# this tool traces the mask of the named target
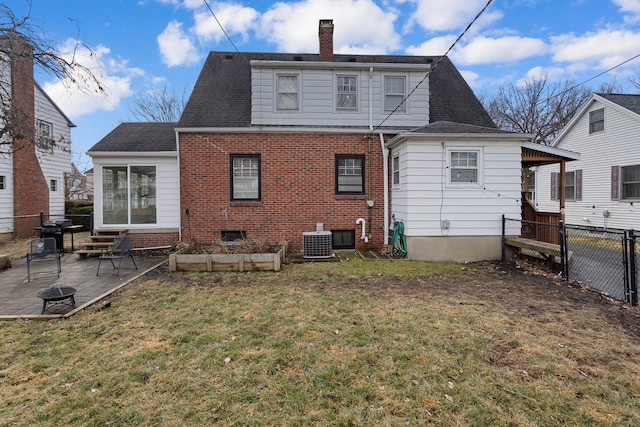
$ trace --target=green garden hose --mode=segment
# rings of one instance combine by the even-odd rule
[[[393,240],[391,253],[392,257],[397,258],[401,258],[405,256],[407,252],[406,249],[406,241],[404,231],[404,226],[403,222],[399,221],[394,221],[393,226]]]

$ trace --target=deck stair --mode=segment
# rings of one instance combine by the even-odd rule
[[[561,254],[560,245],[521,237],[505,237],[505,245],[512,247],[518,256],[526,255],[530,256],[541,257],[551,264],[560,264],[560,258]],[[573,255],[573,251],[569,251],[567,255],[568,262],[570,262]]]
[[[80,243],[80,248],[73,253],[77,254],[81,258],[93,255],[99,255],[104,250],[110,250],[115,236],[127,234],[128,230],[126,229],[104,229],[100,230],[94,230],[94,234],[90,236],[90,242]]]

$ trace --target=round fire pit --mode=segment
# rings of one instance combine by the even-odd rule
[[[64,286],[60,287],[56,286],[37,293],[37,297],[43,300],[43,305],[42,309],[41,314],[45,313],[47,306],[47,304],[54,305],[60,304],[69,305],[72,309],[75,308],[75,301],[74,296],[78,289],[71,287]],[[64,301],[69,300],[68,303]]]

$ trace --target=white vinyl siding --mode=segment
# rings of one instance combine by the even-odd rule
[[[53,180],[57,181],[58,187],[58,191],[51,191],[49,197],[49,205],[50,215],[56,216],[63,216],[65,212],[64,207],[64,200],[65,196],[64,185],[64,175],[71,172],[71,131],[67,120],[37,85],[34,90],[35,104],[35,115],[37,120],[41,120],[45,122],[50,123],[53,131],[52,138],[54,143],[48,150],[36,149],[36,154],[39,160],[41,168],[47,182],[49,183]]]
[[[558,143],[558,148],[580,153],[582,159],[565,163],[567,172],[582,170],[581,200],[565,202],[565,219],[567,224],[620,229],[640,229],[640,217],[636,208],[633,212],[630,208],[630,200],[625,200],[622,195],[622,167],[640,165],[640,153],[637,140],[640,129],[640,120],[638,116],[619,106],[601,102],[596,99],[562,136]],[[550,180],[551,172],[559,172],[559,165],[539,166],[537,176],[536,201],[538,210],[555,212],[559,212],[559,204],[550,197]],[[590,133],[590,112],[603,109],[606,122],[602,131]],[[611,175],[614,166],[619,168],[618,200],[612,200]],[[608,218],[603,213],[608,211]]]
[[[400,144],[392,149],[399,151],[400,175],[403,183],[400,188],[392,190],[392,212],[396,218],[404,221],[406,234],[413,237],[430,236],[442,236],[441,221],[448,220],[451,227],[446,231],[446,236],[499,236],[502,231],[502,214],[515,219],[520,217],[521,177],[521,149],[519,141],[487,141],[481,146],[483,166],[482,170],[483,184],[468,186],[447,186],[447,148],[443,148],[439,141],[424,141],[412,140]],[[461,141],[456,141],[455,150],[470,151],[479,150],[477,141]],[[509,234],[519,234],[519,230],[508,230]]]
[[[130,232],[137,230],[146,230],[177,229],[180,224],[180,205],[179,174],[176,157],[161,157],[145,156],[139,157],[93,156],[95,189],[94,212],[95,228],[119,227],[117,225],[105,224],[103,218],[103,168],[117,166],[125,168],[130,167],[155,167],[155,195],[156,217],[155,224],[137,224],[128,228]]]
[[[332,63],[317,65],[306,68],[304,63],[292,62],[289,68],[268,65],[268,61],[257,64],[252,63],[252,125],[288,126],[355,127],[369,128],[370,120],[376,125],[384,121],[384,127],[413,128],[423,126],[429,122],[429,78],[418,85],[425,77],[430,65],[424,64],[420,67],[410,63],[405,70],[396,68],[384,69],[385,64],[358,64],[352,68],[335,69],[336,65]],[[405,112],[398,111],[390,117],[384,106],[385,97],[384,78],[387,74],[405,78],[406,90],[419,86],[405,104]],[[278,110],[277,75],[298,75],[298,110]],[[357,108],[351,109],[338,108],[338,99],[337,76],[356,76]],[[369,65],[374,66],[370,78]],[[322,65],[328,68],[318,68]]]

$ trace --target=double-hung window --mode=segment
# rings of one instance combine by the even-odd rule
[[[103,200],[103,224],[156,224],[156,166],[130,166],[104,166],[102,170]]]
[[[449,152],[449,183],[454,184],[476,184],[480,183],[481,173],[481,152],[478,150],[463,150],[451,149]]]
[[[589,133],[599,132],[604,130],[604,109],[600,109],[589,112]]]
[[[353,195],[358,194],[364,194],[365,172],[365,155],[336,155],[336,167],[335,171],[336,177],[336,194],[349,194]]]
[[[294,74],[277,74],[277,110],[299,110],[299,101],[298,92],[299,88],[298,79],[298,75]]]
[[[357,80],[356,76],[349,76],[337,75],[337,109],[342,110],[353,110],[357,109]]]
[[[627,166],[621,167],[622,185],[622,199],[640,199],[640,165],[634,165],[632,166]]]
[[[37,120],[37,132],[38,132],[36,144],[39,149],[43,151],[52,151],[53,147],[53,127],[51,123],[41,120]]]
[[[392,159],[392,185],[395,186],[399,186],[400,184],[400,164],[399,153],[394,153]]]
[[[385,111],[405,111],[405,76],[385,76],[384,81],[384,103]]]
[[[259,201],[261,197],[260,178],[260,155],[231,155],[231,200],[236,201]]]

